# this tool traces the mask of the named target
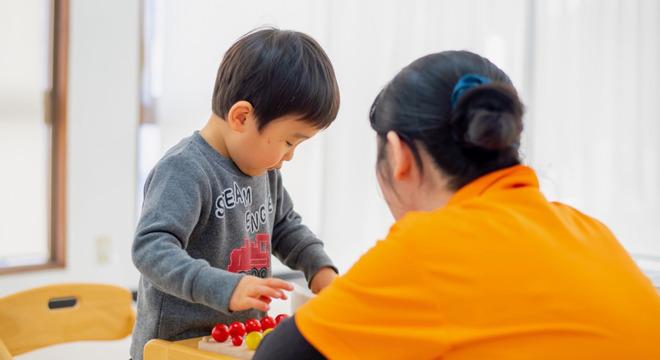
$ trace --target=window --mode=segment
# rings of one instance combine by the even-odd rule
[[[4,48],[0,61],[0,157],[2,184],[0,188],[0,274],[65,266],[65,233],[66,109],[68,22],[68,0],[30,0],[21,2],[8,1],[0,2],[0,47]]]

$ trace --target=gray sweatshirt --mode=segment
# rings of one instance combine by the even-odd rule
[[[324,251],[322,242],[301,222],[301,218],[293,209],[292,201],[283,186],[280,171],[273,170],[254,178],[241,172],[232,161],[216,151],[196,132],[168,151],[149,174],[144,187],[144,202],[132,249],[132,260],[141,274],[138,295],[138,308],[130,352],[133,360],[141,360],[144,346],[148,340],[155,338],[174,340],[209,335],[214,324],[244,321],[249,318],[259,318],[264,315],[256,310],[233,312],[228,311],[229,300],[240,278],[246,273],[264,278],[271,276],[270,252],[291,268],[303,271],[308,281],[322,267],[335,267]]]

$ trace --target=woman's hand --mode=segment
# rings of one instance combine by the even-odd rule
[[[265,312],[269,310],[269,304],[272,298],[276,298],[286,300],[287,297],[283,290],[292,291],[294,287],[289,283],[279,279],[273,278],[269,278],[263,279],[255,276],[245,275],[238,283],[230,299],[229,308],[230,311],[241,311],[253,308]]]
[[[331,283],[338,275],[333,269],[328,267],[324,267],[319,270],[312,278],[310,284],[310,288],[313,293],[317,294]]]

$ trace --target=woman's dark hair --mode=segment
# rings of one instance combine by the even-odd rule
[[[284,115],[298,115],[303,120],[320,129],[328,127],[336,117],[340,100],[339,91],[333,68],[327,55],[316,41],[309,36],[300,32],[279,30],[274,28],[261,28],[247,34],[230,47],[224,56],[218,70],[212,98],[212,110],[218,116],[224,118],[232,105],[241,100],[249,101],[254,108],[259,130],[263,129],[271,121]]]
[[[381,163],[385,156],[386,134],[392,130],[411,148],[417,164],[423,172],[419,149],[421,145],[433,159],[438,168],[449,178],[449,185],[452,190],[456,190],[484,174],[520,163],[518,151],[522,129],[523,106],[508,76],[488,60],[476,54],[465,51],[445,51],[420,58],[401,70],[395,77],[377,96],[370,110],[370,123],[378,135],[378,166],[382,173]],[[465,76],[471,74],[485,78],[490,81],[468,89],[461,93],[456,102],[452,105],[452,94],[457,83]]]

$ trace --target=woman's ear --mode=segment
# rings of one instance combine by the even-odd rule
[[[228,123],[229,127],[233,130],[241,133],[245,131],[247,123],[248,118],[254,115],[254,109],[250,102],[242,100],[235,103],[228,111],[226,120]]]
[[[414,159],[414,156],[409,146],[399,137],[397,133],[393,131],[389,131],[387,134],[387,139],[392,156],[391,163],[392,179],[399,181],[408,179],[412,175],[411,172]]]

